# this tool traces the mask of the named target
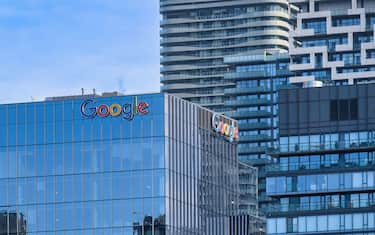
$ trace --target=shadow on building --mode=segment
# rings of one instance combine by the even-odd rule
[[[0,213],[0,235],[26,235],[27,233],[27,222],[23,214],[22,213],[18,214],[15,212],[9,212],[5,211],[1,212]]]
[[[145,216],[143,220],[143,224],[138,223],[133,223],[133,235],[143,235],[141,234],[148,235],[165,235],[166,233],[165,219],[165,215],[162,215],[156,218],[155,219],[153,224],[153,217],[151,216]],[[143,234],[142,232],[143,229]]]

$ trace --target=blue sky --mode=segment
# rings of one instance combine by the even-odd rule
[[[159,91],[159,19],[158,0],[0,0],[0,103],[19,102],[35,100],[41,100],[48,96],[80,94],[80,88],[85,88],[88,92],[95,88],[98,92],[118,90],[126,93],[147,92]]]

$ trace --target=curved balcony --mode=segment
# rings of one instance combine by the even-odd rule
[[[254,38],[255,36],[276,35],[282,37],[282,36],[286,37],[289,33],[288,29],[284,29],[280,27],[279,31],[274,29],[272,30],[255,30],[249,33],[238,33],[226,36],[220,36],[214,35],[207,37],[193,37],[189,36],[179,37],[168,37],[161,38],[160,42],[162,46],[167,46],[167,44],[174,43],[184,43],[199,42],[217,40],[236,39],[241,38],[245,38],[249,37]]]
[[[173,92],[167,91],[169,94],[174,95],[181,98],[185,99],[189,98],[193,98],[208,97],[215,97],[222,96],[225,94],[221,93],[205,94],[198,94],[183,92]]]
[[[162,19],[159,24],[162,26],[180,24],[192,23],[209,22],[231,21],[232,20],[244,19],[249,18],[249,19],[257,17],[272,16],[287,18],[289,18],[290,17],[288,13],[280,10],[273,10],[269,11],[259,11],[251,13],[248,13],[236,15],[229,15],[219,18],[188,18],[187,17],[183,18]]]
[[[220,59],[223,57],[221,56],[209,56],[205,57],[195,56],[162,56],[160,60],[162,64],[165,63],[177,62],[186,61],[190,61],[207,60]]]
[[[265,40],[259,39],[261,40],[255,40],[249,41],[242,43],[237,43],[239,44],[216,46],[214,45],[206,47],[192,46],[186,45],[188,46],[170,46],[161,48],[160,53],[161,51],[162,57],[164,53],[183,52],[201,51],[210,50],[217,50],[234,48],[241,47],[265,46],[270,45],[285,46],[283,47],[288,48],[289,46],[288,40],[280,39],[263,39]]]
[[[161,81],[162,82],[176,81],[189,80],[197,80],[203,78],[221,78],[224,76],[221,74],[216,74],[214,75],[190,75],[192,76],[186,75],[166,75],[162,76]]]
[[[222,2],[224,1],[216,2],[218,1],[212,2],[203,2],[199,0],[191,0],[187,1],[191,4],[186,5],[181,3],[186,3],[186,0],[169,0],[171,1],[163,2],[160,5],[161,10],[160,8],[161,13],[168,12],[168,11],[189,10],[195,10],[201,8],[206,8],[211,7],[209,8],[226,7],[232,7],[238,5],[248,5],[249,1],[247,0],[229,1]],[[288,2],[285,0],[262,0],[262,3],[275,3],[282,4],[286,6],[288,6]],[[217,20],[218,19],[224,16],[221,15],[214,15],[213,18],[214,16]]]
[[[166,84],[161,87],[162,92],[163,91],[172,90],[178,90],[195,89],[214,88],[220,87],[224,87],[232,85],[231,83],[227,83],[209,84],[198,84],[182,83],[178,83],[176,84]]]
[[[225,68],[228,66],[226,65],[220,64],[218,65],[181,65],[170,65],[162,66],[160,70],[162,72],[179,71],[191,70],[204,69],[210,69]]]
[[[163,38],[165,36],[164,35],[180,33],[196,33],[213,31],[218,30],[226,30],[242,28],[246,28],[257,27],[274,25],[275,26],[279,26],[284,28],[289,29],[291,28],[288,22],[288,19],[285,19],[285,21],[265,20],[261,21],[244,23],[228,27],[221,27],[203,28],[183,27],[167,28],[163,28],[160,32],[160,36],[161,34]]]
[[[270,74],[269,72],[265,71],[261,71],[243,72],[238,72],[228,73],[224,75],[224,79],[243,80],[257,78],[271,77],[278,76],[287,76],[291,75],[290,71],[288,70],[279,70],[274,74]]]

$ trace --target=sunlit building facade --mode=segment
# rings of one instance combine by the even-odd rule
[[[363,83],[374,82],[375,78],[375,48],[374,35],[375,13],[375,1],[371,0],[290,0],[291,3],[299,7],[300,11],[297,15],[297,20],[295,29],[290,32],[290,44],[289,48],[291,57],[291,64],[290,69],[295,73],[291,79],[291,83],[301,84],[307,81],[321,81],[326,84],[331,85],[336,85],[359,84]]]
[[[43,102],[24,103],[0,105],[0,210],[6,219],[1,218],[0,234],[36,234],[40,235],[55,234],[123,234],[130,235],[153,234],[157,235],[170,234],[229,234],[231,217],[237,212],[239,197],[238,192],[237,143],[237,122],[175,97],[162,94],[147,94],[137,96],[91,97],[78,97],[66,99],[53,99]]]

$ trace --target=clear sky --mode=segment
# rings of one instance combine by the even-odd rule
[[[41,100],[48,96],[80,94],[82,87],[89,93],[94,87],[99,92],[116,90],[128,93],[160,91],[159,78],[159,23],[160,19],[158,5],[158,0],[0,0],[0,103],[22,102],[34,100]]]

